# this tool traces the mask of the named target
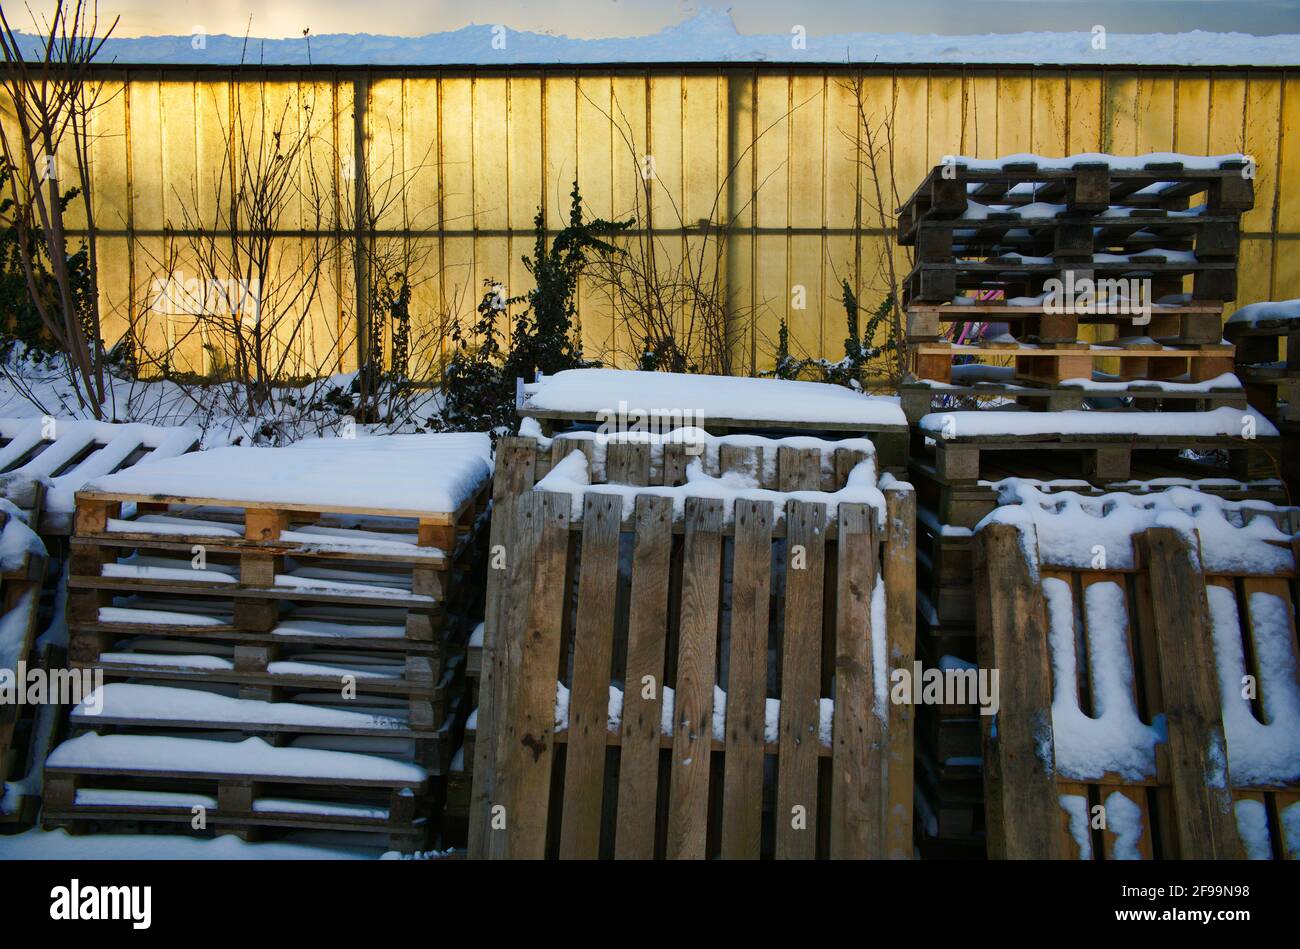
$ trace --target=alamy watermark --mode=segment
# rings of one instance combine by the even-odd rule
[[[256,278],[233,278],[229,279],[186,277],[184,270],[177,270],[163,278],[155,277],[152,282],[152,311],[165,315],[197,317],[219,317],[238,320],[242,326],[256,326],[260,317],[261,281]]]
[[[25,660],[20,660],[13,669],[0,669],[0,706],[45,705],[49,704],[70,705],[82,705],[82,710],[91,716],[102,712],[102,689],[104,682],[103,669],[46,669],[40,666],[28,666]]]
[[[616,409],[601,409],[596,413],[599,424],[596,434],[596,442],[602,446],[611,440],[624,441],[646,440],[653,444],[680,443],[684,445],[686,454],[696,456],[703,454],[705,443],[704,434],[705,416],[703,410],[672,408],[629,408],[627,401],[620,401]],[[635,436],[629,440],[623,437],[628,435]]]
[[[1152,286],[1150,278],[1108,278],[1076,277],[1073,270],[1065,270],[1064,279],[1053,277],[1044,282],[1043,312],[1058,315],[1130,315],[1134,325],[1145,325],[1150,322],[1152,310]]]

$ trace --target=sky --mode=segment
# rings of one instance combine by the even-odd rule
[[[121,15],[115,36],[186,35],[196,31],[275,38],[334,33],[364,33],[413,36],[454,30],[472,24],[503,24],[511,29],[586,38],[632,36],[652,33],[690,17],[701,7],[697,0],[363,0],[109,0],[100,0],[101,21]],[[898,32],[956,34],[1008,33],[1026,31],[1086,31],[1098,24],[1119,33],[1184,32],[1197,29],[1265,35],[1300,32],[1300,0],[1056,0],[742,0],[716,0],[711,6],[729,10],[740,33],[788,33],[793,25],[803,25],[810,35],[853,32]],[[15,3],[7,13],[13,26],[23,28],[30,19]],[[49,4],[38,1],[31,5],[38,11]]]

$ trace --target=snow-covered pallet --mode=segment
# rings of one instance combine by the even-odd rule
[[[919,261],[903,280],[903,303],[908,308],[917,303],[949,302],[957,295],[973,291],[984,293],[1000,290],[1008,299],[1042,296],[1052,280],[1067,286],[1083,278],[1091,280],[1126,280],[1136,277],[1151,278],[1157,287],[1177,292],[1184,278],[1192,277],[1192,298],[1198,301],[1227,301],[1235,298],[1237,291],[1237,260],[1197,259],[1191,252],[1162,249],[1116,256],[1097,252],[1076,260],[1046,257],[1025,257],[1010,253],[982,260]]]
[[[1296,541],[1271,527],[1221,525],[1196,517],[1134,520],[1132,534],[1115,522],[1086,538],[1077,537],[1085,524],[1050,508],[1025,507],[976,533],[980,666],[1000,671],[1000,710],[983,721],[987,823],[990,855],[1008,858],[1259,858],[1300,857],[1300,656],[1295,623]]]
[[[374,753],[413,762],[433,775],[443,774],[451,756],[451,718],[445,718],[436,732],[412,723],[407,705],[399,699],[373,696],[348,701],[333,693],[305,693],[295,702],[273,702],[235,697],[211,686],[156,685],[133,682],[110,682],[97,694],[72,710],[68,722],[74,733],[91,732],[140,735],[157,732],[221,734],[229,739],[263,737],[278,745]]]
[[[78,831],[105,821],[156,824],[193,833],[232,833],[249,840],[264,830],[301,829],[382,834],[391,848],[413,852],[427,847],[430,822],[427,773],[419,766],[374,755],[306,747],[274,746],[256,737],[237,742],[175,737],[86,733],[59,746],[47,759],[42,822],[47,828],[65,826]]]
[[[1070,380],[1062,384],[1031,384],[1009,381],[978,380],[949,382],[909,378],[900,385],[900,402],[911,424],[915,424],[925,415],[950,409],[973,410],[1075,411],[1085,408],[1107,411],[1210,411],[1222,407],[1245,409],[1248,396],[1236,376],[1228,374],[1200,384],[1142,380],[1086,383],[1080,380]]]
[[[1182,347],[1163,345],[1145,336],[1110,345],[1079,342],[1036,344],[992,340],[975,343],[928,342],[911,346],[911,375],[916,379],[945,383],[953,382],[954,357],[972,357],[985,360],[1014,360],[1014,381],[1056,387],[1070,380],[1094,378],[1098,360],[1113,360],[1118,366],[1118,378],[1125,382],[1156,381],[1182,381],[1190,385],[1212,382],[1234,371],[1234,351],[1232,345],[1216,343]]]
[[[609,432],[646,430],[652,424],[656,433],[686,426],[701,428],[714,435],[751,432],[831,436],[866,435],[875,443],[882,469],[900,471],[905,462],[907,422],[894,398],[864,395],[844,387],[802,381],[597,369],[563,371],[536,383],[522,384],[517,410],[520,417],[536,419],[546,431],[567,425],[607,425]]]
[[[124,424],[38,417],[34,418],[0,418],[0,495],[31,514],[31,525],[44,535],[71,534],[75,492],[89,481],[133,466],[196,451],[202,432],[193,427],[162,427],[136,423]]]
[[[47,563],[44,546],[15,507],[6,503],[0,510],[0,672],[6,676],[5,689],[12,691],[26,686],[19,673],[23,662],[38,667],[33,648],[37,634],[41,587],[44,581]],[[36,707],[5,701],[0,704],[0,786],[13,775],[21,773],[21,767],[27,758],[25,745],[17,740],[32,718]]]
[[[1225,336],[1236,345],[1236,371],[1245,384],[1250,403],[1265,415],[1290,428],[1300,428],[1300,300],[1249,305],[1230,317],[1224,329]]]
[[[1116,327],[1115,340],[1135,335],[1134,315],[1125,312],[1090,314],[1057,312],[1042,305],[1012,305],[1005,300],[976,302],[973,298],[963,298],[970,303],[914,304],[907,308],[906,336],[910,343],[940,342],[944,324],[979,323],[1007,323],[1014,339],[1033,344],[1068,344],[1078,341],[1080,325],[1098,324]],[[1148,322],[1140,326],[1141,334],[1157,343],[1173,346],[1194,346],[1217,343],[1223,338],[1222,305],[1201,303],[1171,306],[1158,305],[1153,308]]]
[[[840,493],[824,493],[820,457],[775,498],[732,474],[753,460],[733,459],[729,497],[700,478],[676,489],[607,484],[558,492],[558,484],[577,484],[563,467],[586,469],[568,458],[534,489],[532,439],[508,439],[499,447],[491,544],[505,552],[504,569],[491,571],[472,777],[469,823],[470,854],[497,857],[626,857],[759,856],[764,839],[772,839],[776,856],[911,856],[912,709],[886,701],[887,666],[910,663],[913,651],[914,499],[909,487],[885,481],[883,492],[850,476]],[[617,748],[617,775],[606,780],[606,756]],[[763,760],[777,758],[776,780],[765,779]],[[493,827],[499,804],[510,817],[504,830]],[[564,803],[551,808],[553,786]]]
[[[1078,460],[1077,477],[1095,484],[1131,480],[1136,465],[1145,462],[1177,466],[1184,451],[1224,453],[1228,460],[1221,473],[1202,467],[1201,477],[1222,473],[1240,481],[1277,476],[1280,441],[1276,427],[1257,413],[1224,407],[1208,412],[1161,413],[1070,411],[1044,413],[959,411],[933,413],[922,418],[912,432],[912,461],[932,465],[936,478],[946,485],[969,484],[992,480],[994,464],[1003,463],[1014,472],[1020,464],[1038,465],[1047,452],[1058,456],[1054,462],[1064,461],[1067,454]],[[1189,477],[1198,469],[1186,466]]]
[[[1157,154],[1144,156],[1078,155],[1061,160],[1022,153],[988,161],[958,157],[955,161],[934,166],[899,211],[899,242],[910,246],[917,242],[920,224],[961,218],[973,202],[1019,207],[1060,204],[1075,217],[1101,213],[1115,206],[1168,211],[1185,210],[1193,197],[1204,195],[1203,204],[1209,214],[1233,216],[1252,209],[1254,203],[1253,178],[1246,175],[1247,161],[1243,154],[1212,157]]]

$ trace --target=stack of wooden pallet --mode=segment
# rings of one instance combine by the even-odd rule
[[[47,759],[44,823],[80,827],[100,821],[156,822],[254,836],[269,829],[310,829],[377,834],[380,845],[411,851],[431,845],[458,720],[470,615],[481,608],[478,530],[486,507],[489,465],[471,451],[452,505],[411,507],[405,495],[390,502],[318,503],[308,482],[300,489],[268,479],[267,499],[243,500],[212,490],[198,497],[173,492],[185,477],[151,465],[149,479],[161,475],[159,491],[115,490],[109,478],[78,494],[69,583],[70,660],[74,668],[100,672],[110,684],[72,713],[74,736]],[[338,485],[354,497],[380,497],[421,460],[378,453],[363,467],[376,482]],[[284,449],[225,450],[286,452],[284,467],[301,477],[305,453]],[[345,483],[362,468],[336,470]],[[259,458],[263,472],[277,467]]]
[[[1240,385],[1222,377],[1232,372],[1232,348],[1221,340],[1222,304],[1235,297],[1240,216],[1254,205],[1251,169],[1238,155],[1219,160],[1172,156],[1158,162],[1095,155],[1057,161],[1014,156],[997,162],[958,161],[935,167],[900,212],[899,242],[915,249],[915,265],[906,280],[907,335],[912,355],[912,377],[902,389],[910,421],[929,411],[933,402],[993,398],[1034,407],[1072,408],[1089,395],[1135,400],[1150,406],[1209,408],[1240,403]],[[955,342],[944,335],[944,325],[977,323],[999,325],[974,342]],[[968,367],[977,361],[1011,369],[1002,375]],[[1082,340],[1081,328],[1089,323],[1100,329]],[[968,366],[954,371],[954,358]]]
[[[1300,497],[1300,300],[1252,304],[1237,311],[1227,321],[1224,334],[1236,347],[1236,373],[1245,385],[1250,404],[1278,426],[1283,438],[1282,465],[1283,475],[1293,498]]]
[[[1000,504],[1002,486],[1027,482],[1039,491],[1098,496],[1110,492],[1149,493],[1178,485],[1232,500],[1286,501],[1278,475],[1279,433],[1266,419],[1247,411],[1247,393],[1234,373],[1234,348],[1222,339],[1222,303],[1235,295],[1240,216],[1253,205],[1251,168],[1240,158],[1086,156],[1059,160],[1014,156],[1004,160],[958,162],[935,167],[900,212],[899,243],[915,248],[916,264],[906,280],[905,303],[912,371],[901,386],[902,406],[912,428],[908,476],[918,489],[918,653],[928,667],[976,662],[973,527]],[[918,713],[917,783],[924,853],[982,853],[984,836],[979,720],[970,707],[924,706]]]

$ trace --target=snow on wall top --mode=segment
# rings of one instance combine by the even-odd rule
[[[380,510],[413,513],[455,512],[492,474],[489,436],[482,433],[449,433],[312,439],[277,448],[227,447],[203,451],[126,470],[91,482],[85,489],[109,493],[176,496],[228,501],[280,504],[308,509]]]
[[[11,440],[0,451],[0,471],[8,468],[45,441],[53,442],[25,464],[0,476],[0,494],[10,495],[21,494],[25,485],[38,481],[46,483],[44,510],[63,515],[70,514],[75,508],[75,492],[90,480],[113,472],[140,447],[151,449],[136,464],[146,465],[186,452],[200,441],[202,433],[198,427],[164,427],[138,423],[121,424],[84,420],[33,418],[0,418],[0,435]],[[92,445],[103,446],[78,462],[78,458]]]
[[[1237,310],[1228,319],[1228,324],[1243,324],[1252,326],[1263,323],[1300,324],[1300,298],[1284,301],[1266,301],[1248,305]]]
[[[1057,412],[1008,412],[986,411],[942,412],[926,414],[919,422],[920,429],[929,433],[954,438],[985,436],[1078,435],[1233,437],[1243,437],[1243,419],[1248,416],[1254,420],[1256,437],[1269,437],[1278,435],[1276,427],[1254,409],[1222,407],[1211,411],[1166,413],[1072,410]]]
[[[791,33],[741,35],[725,10],[705,9],[687,20],[653,34],[632,37],[583,39],[516,31],[485,24],[415,37],[356,34],[331,34],[283,39],[263,39],[221,34],[204,36],[199,50],[192,35],[108,39],[99,58],[123,63],[236,65],[241,63],[275,65],[482,65],[640,62],[917,63],[1237,65],[1291,65],[1300,63],[1300,43],[1294,35],[1265,36],[1201,31],[1173,34],[1106,34],[1105,49],[1095,49],[1092,32],[1049,32],[955,36],[896,33],[844,33],[806,37],[805,49],[796,49]]]
[[[773,422],[870,426],[907,424],[896,397],[864,395],[844,387],[813,382],[604,369],[566,370],[525,387],[525,409],[581,414],[619,411],[622,402],[626,410],[667,414],[671,411],[703,413],[705,424],[711,419],[763,420]]]

